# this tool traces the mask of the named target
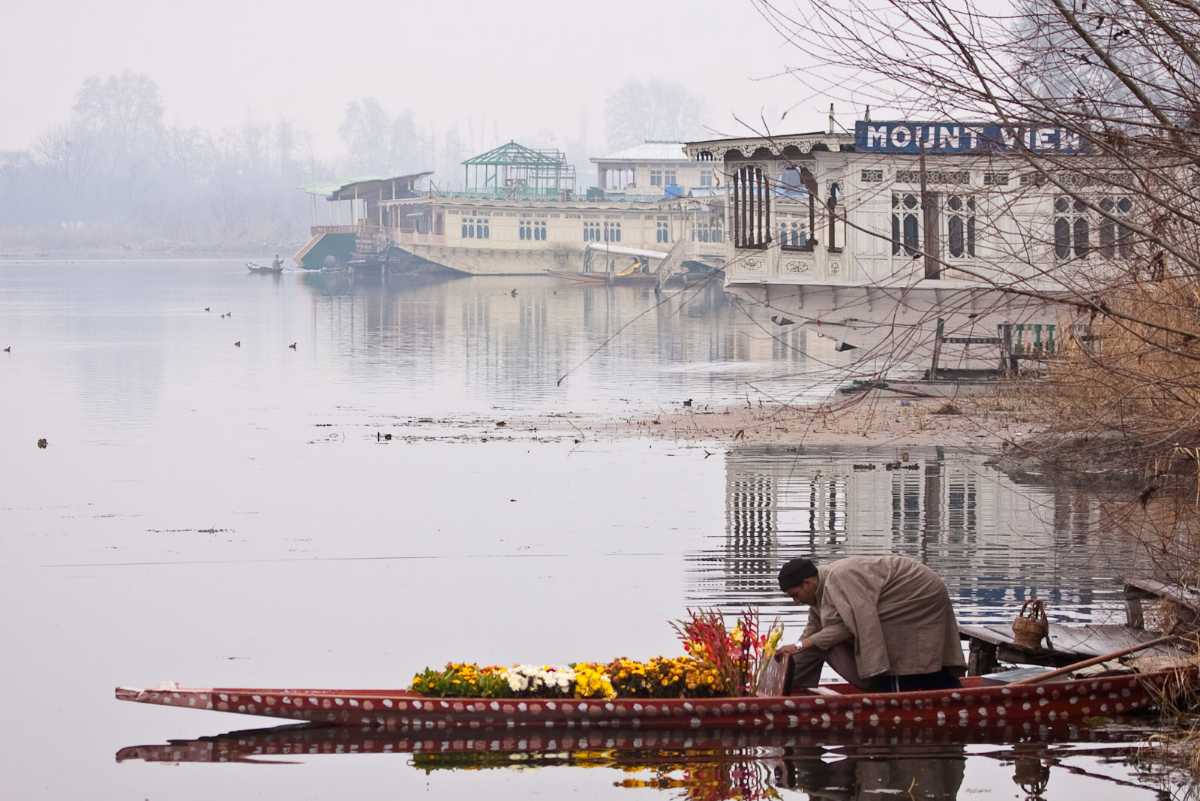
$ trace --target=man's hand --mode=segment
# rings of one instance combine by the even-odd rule
[[[779,647],[773,657],[777,660],[781,660],[798,652],[801,648],[794,644],[788,644]]]

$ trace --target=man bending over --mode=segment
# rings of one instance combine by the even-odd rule
[[[809,605],[809,620],[798,644],[781,647],[780,658],[792,657],[792,687],[816,687],[825,661],[854,686],[873,693],[960,687],[958,677],[966,670],[956,620],[945,583],[930,568],[906,556],[849,556],[819,568],[808,559],[790,559],[779,572],[779,587],[798,604]]]

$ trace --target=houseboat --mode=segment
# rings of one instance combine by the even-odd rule
[[[1131,213],[1131,198],[1114,193],[1095,202],[1110,213],[1101,214],[1047,182],[1031,157],[1045,154],[1046,168],[1080,184],[1089,157],[1078,140],[1060,129],[1007,130],[998,125],[860,121],[853,132],[823,131],[779,136],[720,139],[687,143],[686,152],[699,164],[718,166],[726,196],[725,287],[769,327],[798,325],[881,359],[924,362],[939,352],[944,367],[997,365],[997,354],[1013,358],[1051,349],[1062,340],[1070,309],[1061,302],[1079,296],[1129,255],[1130,239],[1120,220]]]
[[[600,184],[581,195],[577,192],[575,171],[561,151],[535,150],[513,141],[464,162],[464,191],[436,191],[428,180],[430,173],[358,180],[334,187],[315,188],[312,193],[334,204],[349,205],[335,225],[313,225],[312,239],[295,259],[306,268],[320,268],[329,261],[374,266],[385,263],[405,270],[432,265],[465,275],[553,274],[610,281],[637,280],[661,281],[689,269],[719,270],[724,251],[725,198],[715,166],[689,160],[680,142],[651,142],[594,160]]]

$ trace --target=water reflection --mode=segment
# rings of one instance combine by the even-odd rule
[[[1099,764],[1129,759],[1134,749],[1128,743],[1140,733],[1106,728],[1044,727],[1032,734],[1018,729],[988,736],[988,746],[973,745],[966,730],[909,731],[896,733],[844,732],[795,733],[728,731],[677,732],[616,729],[591,733],[571,731],[515,734],[509,731],[410,734],[391,731],[302,726],[284,726],[153,745],[128,746],[117,753],[117,761],[274,764],[303,761],[318,755],[400,754],[412,768],[426,772],[500,770],[565,767],[611,770],[613,788],[669,791],[673,797],[709,801],[778,798],[799,791],[811,798],[846,799],[880,799],[893,796],[941,801],[962,797],[968,757],[991,760],[1008,775],[1021,798],[1044,798],[1058,774],[1074,789],[1080,776],[1166,798],[1159,789],[1080,765],[1085,758]]]
[[[1018,485],[988,465],[986,456],[963,450],[918,447],[893,452],[751,447],[726,452],[725,532],[721,543],[688,554],[688,595],[695,602],[729,607],[784,604],[774,579],[780,563],[798,555],[823,561],[849,555],[901,553],[927,563],[946,579],[962,620],[1006,623],[1023,600],[1034,595],[1048,600],[1058,620],[1105,622],[1124,610],[1120,576],[1134,574],[1145,557],[1133,545],[1097,531],[1101,497],[1075,488]]]
[[[431,284],[357,283],[339,275],[248,276],[242,261],[0,264],[0,344],[15,345],[3,362],[0,433],[14,455],[0,464],[6,498],[0,505],[0,603],[36,612],[0,617],[0,638],[19,645],[4,663],[12,686],[58,688],[58,713],[47,717],[40,694],[18,693],[9,702],[4,786],[22,797],[214,797],[304,796],[345,794],[344,759],[331,768],[267,773],[272,786],[229,784],[222,771],[151,775],[94,761],[150,725],[189,726],[170,712],[112,708],[112,683],[185,677],[232,686],[287,680],[310,686],[391,686],[422,666],[460,657],[496,661],[661,653],[676,646],[663,624],[690,604],[777,604],[772,573],[787,556],[901,551],[927,560],[948,577],[963,617],[1002,620],[1031,591],[1050,598],[1055,619],[1097,619],[1120,603],[1116,568],[1135,557],[1092,531],[1099,501],[1086,493],[1015,485],[967,453],[738,449],[706,460],[699,450],[627,441],[572,447],[518,442],[380,444],[375,432],[404,418],[575,411],[612,418],[694,397],[696,405],[741,399],[757,385],[786,397],[813,386],[814,368],[841,354],[803,355],[827,342],[751,325],[714,285],[658,301],[645,288],[581,286],[542,278],[467,279]],[[941,744],[901,742],[890,756],[823,738],[821,742],[734,742],[717,758],[666,742],[672,765],[746,762],[765,770],[767,756],[804,761],[808,775],[822,770],[802,748],[820,748],[825,763],[909,758],[906,748]],[[643,740],[601,755],[616,780],[653,780]],[[371,780],[374,764],[349,763],[357,795],[405,794]],[[581,760],[606,744],[589,741],[514,760]],[[365,750],[368,744],[306,732],[302,748]],[[52,744],[66,729],[82,738],[68,770]],[[482,778],[456,797],[494,795],[500,787]],[[769,785],[786,795],[788,770],[771,763]],[[961,797],[973,772],[1001,763],[970,756]],[[577,794],[594,773],[577,772],[561,783]],[[1070,798],[1062,771],[1053,766],[1051,788]],[[526,788],[531,796],[561,789],[539,779]],[[230,754],[228,744],[204,743],[209,752]]]
[[[533,277],[366,281],[343,273],[301,275],[302,285],[311,292],[314,327],[347,356],[366,355],[372,368],[417,370],[417,377],[440,381],[448,367],[460,372],[467,387],[486,388],[488,395],[509,404],[569,399],[577,406],[613,409],[613,401],[645,407],[677,402],[694,394],[728,401],[746,394],[745,380],[763,381],[782,397],[801,397],[826,391],[827,345],[819,342],[821,357],[810,362],[806,355],[809,344],[802,329],[768,333],[737,311],[717,281],[703,282],[658,298],[649,287],[608,287]],[[569,372],[572,382],[560,387],[557,379]]]

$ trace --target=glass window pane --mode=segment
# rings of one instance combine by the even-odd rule
[[[1089,222],[1086,218],[1080,217],[1075,220],[1073,228],[1074,248],[1075,255],[1080,258],[1086,258],[1089,252]]]
[[[1069,257],[1070,253],[1070,225],[1067,219],[1063,217],[1058,217],[1055,221],[1054,231],[1055,253],[1058,259],[1065,259]]]
[[[1115,223],[1104,218],[1099,225],[1100,253],[1105,258],[1113,258],[1115,251],[1114,247],[1115,239]]]
[[[949,252],[952,257],[962,257],[964,254],[964,230],[963,221],[960,216],[951,216],[948,221],[949,247]]]
[[[904,242],[905,248],[909,255],[914,255],[919,249],[920,245],[920,241],[918,221],[916,215],[906,215],[904,222]]]

